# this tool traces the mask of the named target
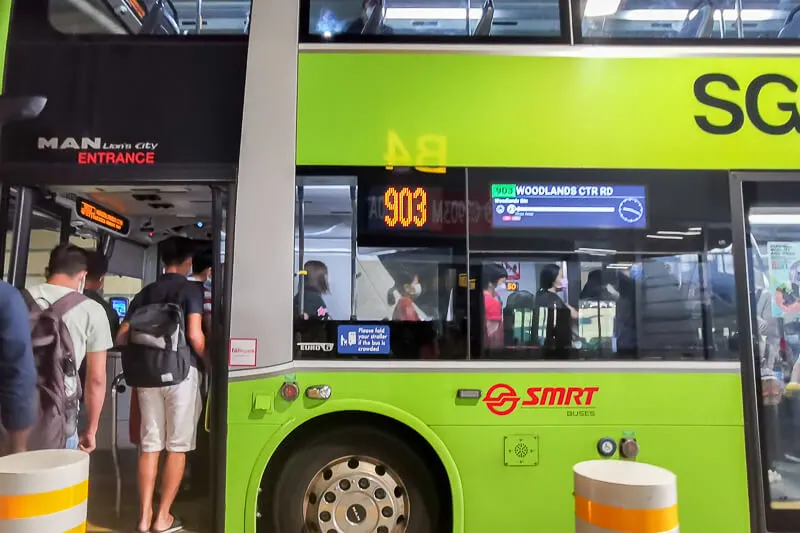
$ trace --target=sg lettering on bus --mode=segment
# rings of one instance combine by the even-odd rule
[[[743,89],[738,81],[728,74],[710,73],[698,77],[694,84],[694,95],[697,101],[703,105],[723,111],[729,115],[727,123],[712,123],[706,115],[694,115],[695,122],[705,132],[715,135],[730,135],[738,132],[744,127],[747,120],[758,130],[769,135],[785,135],[794,132],[800,133],[800,111],[798,107],[798,84],[792,79],[782,74],[765,74],[758,76],[748,83],[744,89],[744,109],[732,98]],[[731,93],[728,97],[712,96],[709,92],[709,88],[715,85],[723,85]],[[770,105],[783,113],[783,119],[767,119],[765,111]],[[778,90],[786,95],[775,101],[766,99],[763,93],[766,89],[771,93]]]

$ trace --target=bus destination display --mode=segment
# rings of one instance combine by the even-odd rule
[[[130,226],[128,219],[105,208],[91,201],[81,198],[77,198],[75,205],[76,212],[79,217],[90,222],[99,227],[124,236],[128,235]]]
[[[441,189],[416,185],[388,185],[371,189],[367,198],[367,219],[371,228],[392,231],[434,231],[441,228],[441,223],[434,220],[435,216],[434,210],[440,201]]]
[[[582,184],[565,185],[545,184],[492,184],[491,190],[493,214],[492,223],[494,228],[606,228],[643,229],[647,227],[646,201],[645,187],[640,185],[604,185]]]

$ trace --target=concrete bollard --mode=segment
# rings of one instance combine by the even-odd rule
[[[679,533],[676,475],[668,470],[648,464],[621,460],[593,460],[575,464],[574,469],[575,533]]]
[[[89,466],[89,454],[76,450],[40,450],[11,455],[0,458],[0,533],[84,533],[86,529]]]

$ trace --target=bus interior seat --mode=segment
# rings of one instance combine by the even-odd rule
[[[474,31],[474,36],[489,36],[491,32],[493,19],[495,10],[494,5],[494,0],[486,0],[482,8],[482,15]]]
[[[378,2],[378,3],[363,27],[361,34],[364,35],[376,35],[381,33],[381,28],[383,27],[384,11],[384,4],[382,0]]]
[[[800,5],[797,5],[791,10],[777,36],[780,39],[795,39],[800,38]]]
[[[676,37],[690,39],[707,38],[711,37],[714,21],[713,19],[714,7],[709,0],[699,0],[688,12],[682,26]]]
[[[142,20],[142,25],[140,31],[141,34],[150,35],[176,35],[180,34],[180,29],[177,22],[178,18],[176,9],[170,0],[156,0]]]

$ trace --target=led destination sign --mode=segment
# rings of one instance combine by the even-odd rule
[[[79,217],[101,228],[124,236],[128,236],[130,225],[128,219],[93,202],[82,198],[77,198],[75,205],[76,212]]]
[[[531,184],[493,184],[491,192],[493,212],[492,226],[498,228],[647,228],[647,223],[645,186],[636,185],[621,186],[584,184],[575,185]]]

